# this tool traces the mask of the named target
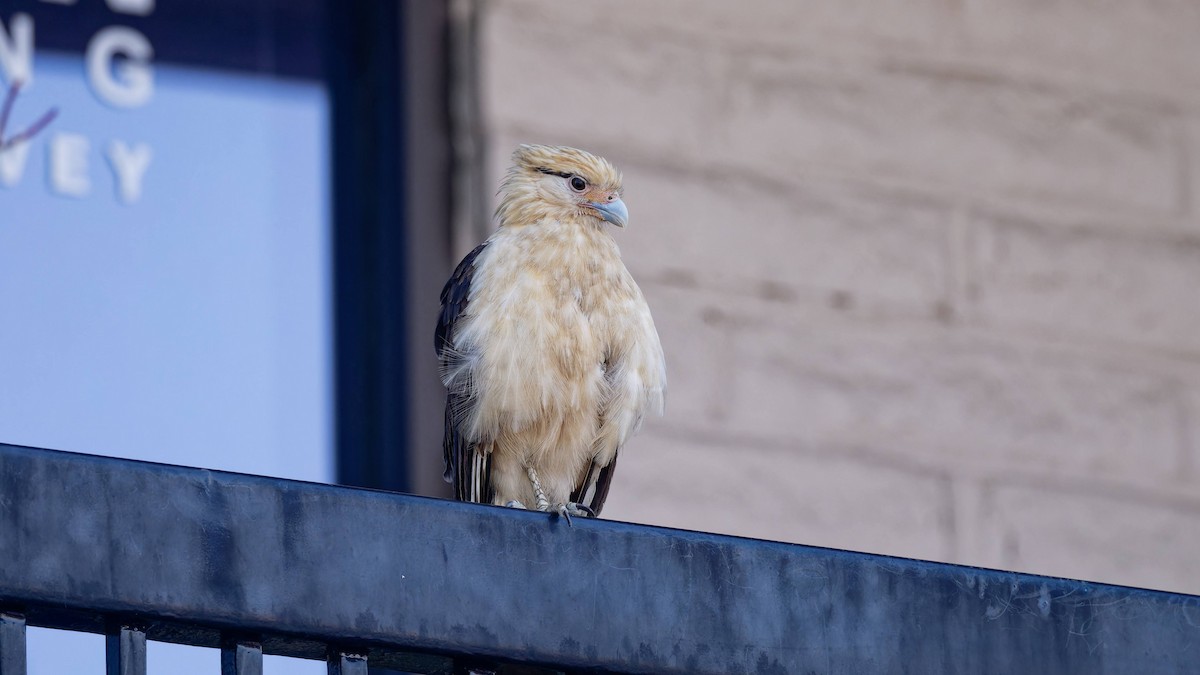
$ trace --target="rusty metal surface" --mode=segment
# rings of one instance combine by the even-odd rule
[[[141,621],[150,638],[218,647],[223,633],[258,636],[266,653],[325,659],[330,647],[370,656],[370,664],[415,671],[445,672],[455,656],[584,669],[654,673],[1197,673],[1200,667],[1200,597],[578,518],[573,527],[549,515],[395,494],[0,445],[0,608],[25,613],[30,624],[103,632],[114,620]]]

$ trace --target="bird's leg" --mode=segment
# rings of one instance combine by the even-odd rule
[[[526,465],[527,473],[534,489],[536,500],[536,508],[540,511],[548,511],[550,505],[546,496],[541,486],[540,481],[535,471],[532,466]]]
[[[509,508],[527,509],[527,507],[521,502],[517,500],[510,500],[504,505]]]
[[[553,512],[565,518],[570,526],[572,515],[578,516],[595,517],[595,512],[585,505],[573,502],[559,503],[551,505],[542,487],[536,472],[531,466],[526,465],[527,473],[535,492],[537,510],[545,512]]]

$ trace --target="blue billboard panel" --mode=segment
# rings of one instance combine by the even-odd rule
[[[0,97],[11,85],[22,85],[3,138],[10,138],[53,107],[59,111],[52,123],[32,139],[0,151],[0,442],[320,481],[333,479],[332,305],[328,95],[321,76],[319,10],[312,0],[249,2],[226,0],[0,0]],[[102,670],[103,638],[34,628],[29,633],[30,675]],[[150,643],[151,668],[186,675],[214,672],[216,651]],[[321,673],[324,664],[267,659],[267,673]]]
[[[0,441],[312,480],[332,479],[331,305],[328,104],[323,82],[233,69],[215,70],[153,61],[154,47],[139,30],[117,25],[98,28],[74,53],[41,49],[35,41],[46,20],[21,13],[0,14],[0,75],[5,86],[24,81],[8,127],[17,131],[53,106],[59,117],[33,140],[0,152]],[[125,9],[151,12],[154,3],[125,2]]]

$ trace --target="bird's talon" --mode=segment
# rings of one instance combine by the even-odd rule
[[[521,502],[517,500],[510,500],[504,505],[509,508],[527,509],[527,507]]]
[[[574,516],[588,517],[595,518],[595,512],[588,506],[572,502],[558,503],[548,510],[564,518],[567,522],[569,526],[574,526],[570,517]]]
[[[556,512],[565,519],[569,527],[573,527],[573,524],[571,520],[571,515],[570,511],[565,504],[559,504],[556,509]]]

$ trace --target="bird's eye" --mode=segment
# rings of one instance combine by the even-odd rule
[[[567,182],[573,191],[581,193],[585,191],[588,186],[586,180],[578,176],[571,176]]]

